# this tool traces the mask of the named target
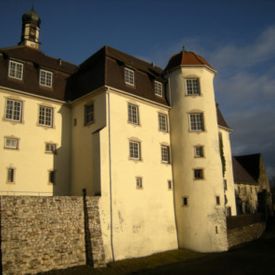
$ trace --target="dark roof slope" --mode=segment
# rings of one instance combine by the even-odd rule
[[[182,51],[171,57],[171,58],[168,63],[168,64],[165,69],[165,71],[169,71],[179,66],[188,65],[188,66],[193,65],[203,65],[208,67],[214,70],[214,68],[201,56],[193,52],[189,51]]]
[[[165,93],[163,97],[156,96],[154,92],[154,80],[157,80],[165,84],[165,80],[162,76],[162,70],[154,65],[107,46],[105,46],[81,64],[77,73],[71,78],[72,86],[72,91],[70,97],[71,101],[90,92],[97,88],[106,85],[126,92],[131,94],[163,104],[168,105],[168,101],[165,99]],[[124,83],[124,68],[127,67],[135,71],[135,86],[133,87]]]
[[[19,46],[11,48],[4,48],[0,49],[0,85],[5,87],[30,93],[37,95],[60,100],[64,100],[67,88],[67,78],[76,70],[76,66],[67,62],[47,56],[41,52],[41,51],[24,46]],[[14,60],[23,63],[24,66],[23,71],[23,79],[19,80],[8,77],[9,60]],[[53,72],[53,84],[52,88],[43,87],[39,85],[39,69],[44,69]]]
[[[255,181],[258,181],[260,173],[260,160],[261,156],[258,152],[257,154],[246,155],[240,156],[235,156],[235,158],[250,175]]]
[[[218,125],[222,127],[230,129],[230,128],[224,118],[219,108],[218,104],[216,104],[217,114]]]
[[[233,168],[234,182],[237,183],[249,184],[256,185],[257,183],[257,182],[249,173],[242,165],[237,159],[236,157],[232,157],[233,164]]]

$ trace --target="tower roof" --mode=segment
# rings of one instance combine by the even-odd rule
[[[31,10],[23,14],[22,18],[22,22],[25,23],[33,23],[39,26],[40,26],[41,20],[39,16],[36,11],[32,8]]]
[[[184,50],[180,52],[171,57],[165,69],[165,71],[169,71],[176,68],[180,66],[190,66],[194,65],[196,66],[200,65],[203,66],[203,65],[208,67],[213,70],[215,69],[202,57],[191,51],[186,51]]]

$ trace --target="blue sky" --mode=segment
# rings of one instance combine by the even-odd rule
[[[164,67],[170,57],[184,46],[188,50],[192,50],[205,57],[217,70],[215,82],[216,97],[227,121],[233,129],[232,140],[234,154],[246,154],[258,152],[262,152],[267,166],[269,175],[275,175],[275,0],[233,0],[229,1],[177,0],[100,0],[11,0],[7,1],[1,0],[1,23],[0,47],[13,46],[19,41],[21,32],[21,15],[32,7],[32,3],[42,20],[41,33],[42,50],[48,55],[61,58],[72,63],[79,64],[104,45],[111,46]]]

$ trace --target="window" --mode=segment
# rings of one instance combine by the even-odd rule
[[[133,86],[134,86],[135,82],[134,84],[135,81],[134,76],[134,72],[133,70],[128,68],[124,68],[124,78],[125,84],[127,84]]]
[[[40,106],[39,109],[39,125],[44,126],[52,127],[53,125],[53,108],[44,106]]]
[[[140,142],[136,141],[130,141],[129,143],[129,147],[130,159],[139,160],[141,159],[141,153],[140,146]]]
[[[52,143],[46,143],[45,147],[45,151],[46,153],[50,153],[55,154],[56,152],[56,144]]]
[[[8,168],[7,177],[7,182],[10,183],[14,183],[15,181],[15,169],[13,168]]]
[[[53,77],[53,73],[45,70],[40,70],[39,83],[42,86],[48,87],[52,87]]]
[[[6,106],[5,119],[15,121],[21,122],[22,116],[22,105],[23,105],[22,101],[15,100],[9,99],[7,99],[6,104]]]
[[[224,189],[226,192],[227,188],[227,181],[228,180],[224,179]]]
[[[19,79],[17,80],[22,80],[23,78],[23,64],[21,63],[10,60],[9,63],[9,70],[8,75],[10,78]]]
[[[159,122],[159,130],[164,132],[168,132],[168,122],[167,115],[162,113],[160,113],[158,114]]]
[[[5,137],[5,139],[4,148],[9,149],[18,149],[19,147],[19,139],[17,138],[9,137]]]
[[[202,146],[195,146],[195,150],[194,154],[195,158],[199,158],[204,157],[204,147]]]
[[[85,105],[84,110],[84,125],[86,125],[90,124],[94,122],[94,104],[88,104],[90,105]]]
[[[188,206],[188,197],[182,197],[182,205],[184,206]]]
[[[220,196],[216,196],[216,205],[220,205]]]
[[[193,131],[204,131],[204,124],[203,113],[191,113],[190,115],[189,113],[190,126],[190,130]]]
[[[191,79],[186,79],[186,83],[187,95],[196,95],[194,96],[200,95],[200,90],[199,79],[195,78],[189,78]]]
[[[170,150],[169,146],[163,145],[161,145],[161,161],[164,163],[170,163]]]
[[[227,206],[229,207],[226,207],[226,216],[232,216],[232,212],[231,207]]]
[[[205,178],[204,177],[203,169],[194,169],[194,179],[197,180]]]
[[[172,188],[172,181],[170,180],[167,181],[168,185],[168,189],[171,190]]]
[[[139,122],[139,110],[138,106],[130,103],[128,105],[128,122],[133,124],[137,124],[138,126]]]
[[[160,96],[158,97],[162,97],[163,95],[163,85],[162,83],[158,81],[154,81],[154,89],[155,95]]]
[[[142,189],[143,187],[142,177],[136,177],[136,188],[138,189]]]
[[[55,184],[56,178],[56,171],[54,170],[50,171],[49,172],[49,183]]]

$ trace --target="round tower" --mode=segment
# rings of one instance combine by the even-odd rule
[[[22,19],[22,29],[21,40],[18,45],[24,45],[35,49],[39,49],[39,35],[41,20],[39,16],[34,10],[33,7],[31,10],[23,14]]]
[[[168,80],[168,93],[171,106],[170,117],[171,141],[171,146],[173,162],[173,171],[176,215],[178,234],[179,246],[202,252],[219,251],[228,250],[224,200],[223,177],[219,145],[219,139],[216,106],[213,84],[215,74],[215,70],[208,63],[205,59],[193,52],[183,50],[171,58],[165,70]]]

